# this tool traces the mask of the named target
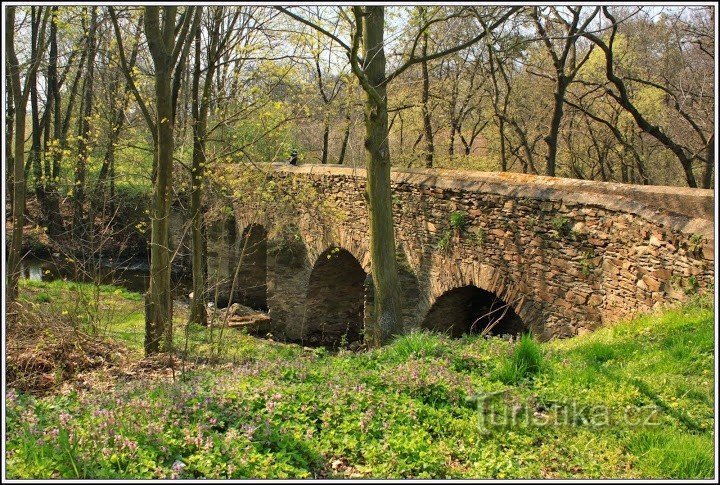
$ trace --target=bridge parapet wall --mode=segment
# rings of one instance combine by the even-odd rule
[[[401,257],[406,329],[418,327],[435,301],[447,291],[471,284],[500,296],[542,338],[568,336],[592,330],[599,326],[667,303],[686,300],[691,293],[709,289],[714,283],[713,191],[665,187],[642,187],[517,174],[498,174],[428,170],[404,170],[392,172],[396,240]],[[268,300],[272,317],[274,300],[278,305],[276,324],[284,329],[302,324],[284,321],[299,310],[305,319],[312,309],[300,308],[310,273],[318,256],[330,246],[343,247],[355,257],[366,272],[371,274],[364,171],[341,166],[307,166],[267,165],[269,178],[304,180],[336,211],[334,217],[322,217],[300,205],[296,205],[296,221],[305,254],[302,264],[289,273],[269,256],[268,277],[282,279],[268,282]],[[235,207],[239,235],[249,222],[265,224],[270,232],[276,218],[270,211]],[[285,295],[294,308],[282,308]],[[282,283],[291,277],[292,285]]]

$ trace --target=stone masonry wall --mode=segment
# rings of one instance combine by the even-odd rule
[[[709,190],[659,187],[644,187],[516,174],[493,174],[431,170],[393,171],[393,201],[397,244],[400,255],[406,330],[420,325],[437,297],[453,289],[471,284],[491,292],[511,304],[516,313],[542,338],[571,336],[664,304],[686,300],[689,294],[709,289],[714,283],[713,192]],[[297,205],[294,220],[302,247],[300,261],[286,267],[272,247],[287,247],[287,241],[273,240],[276,213],[256,207],[234,207],[238,235],[252,222],[268,229],[268,304],[277,334],[301,341],[304,314],[311,309],[303,308],[310,275],[319,254],[335,245],[351,253],[367,273],[371,274],[364,171],[338,166],[305,166],[267,165],[269,178],[302,180],[309,185],[334,209],[332,216],[323,216]],[[366,303],[365,324],[372,316]]]

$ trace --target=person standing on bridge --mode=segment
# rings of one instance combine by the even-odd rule
[[[297,166],[298,159],[297,157],[298,153],[296,149],[293,149],[291,153],[290,157],[288,161],[290,165]]]

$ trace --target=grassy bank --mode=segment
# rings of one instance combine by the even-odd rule
[[[116,379],[109,390],[77,390],[38,397],[11,391],[7,398],[7,472],[11,478],[171,478],[428,477],[489,478],[711,478],[713,474],[713,392],[714,310],[707,301],[699,300],[684,307],[605,328],[589,335],[541,344],[526,340],[516,343],[475,337],[453,340],[421,332],[405,336],[386,347],[369,352],[334,354],[256,339],[231,330],[184,329],[182,311],[176,320],[177,347],[192,357],[212,357],[220,363],[213,366],[198,365],[174,380]],[[119,310],[103,330],[138,353],[142,343],[142,303],[137,295],[106,287],[103,303]],[[23,285],[23,297],[39,306],[53,305],[54,311],[65,312],[73,294],[64,283]]]

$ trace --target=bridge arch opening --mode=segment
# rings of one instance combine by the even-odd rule
[[[236,296],[233,300],[252,308],[266,311],[268,307],[267,300],[267,232],[263,226],[258,224],[249,224],[242,233],[237,250],[237,256],[239,265],[238,278],[236,285]]]
[[[333,348],[338,348],[344,343],[348,344],[363,340],[364,283],[367,275],[355,257],[347,250],[337,247],[331,247],[320,254],[312,270],[308,287],[305,325],[303,331],[303,344]]]
[[[473,285],[469,285],[452,289],[439,296],[426,315],[421,327],[426,329],[446,334],[455,339],[465,334],[481,333],[486,327],[491,326],[490,335],[502,335],[506,334],[515,335],[528,331],[528,327],[517,314],[512,307],[492,292],[484,290]]]

